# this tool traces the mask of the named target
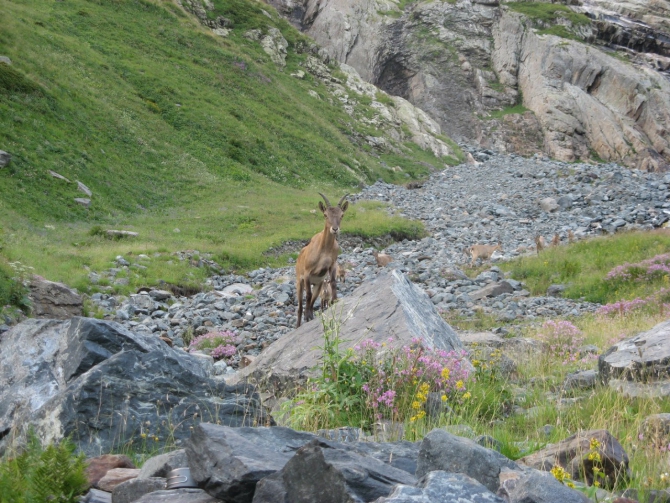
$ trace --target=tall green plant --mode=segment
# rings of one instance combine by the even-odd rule
[[[30,432],[27,444],[21,453],[14,457],[10,457],[0,463],[0,503],[75,503],[87,487],[87,479],[84,472],[85,468],[85,455],[75,453],[76,446],[68,440],[64,440],[57,444],[51,444],[44,447],[35,434]]]

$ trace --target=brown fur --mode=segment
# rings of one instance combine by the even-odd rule
[[[467,249],[468,254],[470,255],[472,259],[470,265],[471,267],[475,265],[477,258],[484,260],[490,259],[493,253],[497,250],[502,250],[502,247],[500,243],[496,245],[487,245],[477,244],[472,246]]]
[[[327,198],[321,194],[327,205],[319,201],[319,207],[325,218],[324,230],[312,237],[309,242],[301,251],[296,262],[296,292],[298,299],[298,314],[297,327],[300,327],[303,313],[303,290],[306,297],[305,313],[304,320],[309,321],[314,318],[313,309],[314,304],[324,287],[325,277],[330,278],[326,285],[330,290],[329,302],[333,302],[337,299],[336,282],[336,263],[339,252],[339,246],[336,239],[342,218],[348,206],[348,202],[344,200],[346,195],[342,197],[337,206],[331,206]]]
[[[377,263],[378,267],[384,267],[393,261],[393,257],[384,253],[380,253],[375,250],[374,252],[373,250],[373,256],[374,256]]]
[[[539,235],[535,237],[536,249],[538,255],[545,247],[545,241],[543,237]]]
[[[572,230],[569,230],[568,233],[568,241],[571,245],[575,240],[575,236]]]
[[[556,233],[553,238],[551,244],[551,246],[555,247],[559,245],[560,243],[560,237],[558,233]]]

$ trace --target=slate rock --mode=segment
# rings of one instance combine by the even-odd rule
[[[573,373],[567,375],[563,383],[563,389],[567,390],[572,389],[591,389],[595,387],[599,380],[598,373],[594,370],[586,370]]]
[[[177,450],[166,453],[147,459],[142,466],[138,478],[143,479],[157,477],[167,478],[169,472],[176,468],[184,468],[189,466],[185,449],[179,449]]]
[[[166,479],[159,477],[152,477],[143,479],[135,478],[119,484],[112,490],[112,503],[132,503],[136,501],[144,495],[156,491],[166,489]]]
[[[487,487],[489,491],[496,492],[499,486],[499,475],[502,468],[518,469],[516,464],[498,452],[481,446],[469,439],[457,436],[440,429],[433,429],[422,441],[419,454],[417,470],[417,476],[422,477],[434,470],[442,470],[452,473],[459,473],[468,475]]]
[[[441,317],[425,292],[413,283],[401,272],[393,270],[381,274],[375,279],[365,283],[327,310],[324,315],[325,319],[340,323],[339,335],[342,340],[340,349],[345,350],[363,339],[372,339],[380,343],[386,342],[391,333],[397,345],[411,345],[413,339],[420,338],[425,346],[449,351],[463,349],[462,345],[456,333]],[[247,378],[272,385],[279,389],[295,386],[296,382],[307,377],[315,366],[320,362],[321,352],[318,348],[323,345],[323,333],[322,322],[318,318],[302,325],[298,329],[281,337],[259,355],[253,363],[236,374],[230,382],[238,382]]]
[[[204,423],[195,427],[193,434],[185,446],[192,477],[196,483],[210,494],[222,500],[234,502],[251,502],[254,494],[256,483],[262,479],[282,469],[297,450],[315,437],[311,434],[298,432],[283,427],[267,428],[232,428]]]
[[[497,496],[476,480],[463,474],[457,473],[448,473],[444,471],[431,471],[419,481],[416,486],[398,485],[388,497],[382,497],[376,500],[375,503],[451,503],[455,502],[462,503],[506,503],[503,499]]]
[[[292,503],[312,503],[316,501],[323,503],[351,501],[371,501],[389,495],[396,484],[414,485],[417,481],[415,477],[402,470],[396,469],[373,458],[337,448],[319,440],[314,440],[297,451],[282,470],[282,476],[288,500]]]
[[[501,474],[501,482],[498,494],[508,503],[591,503],[591,500],[582,493],[558,482],[551,473],[544,473],[534,470],[520,471],[505,472]]]
[[[582,480],[591,486],[593,482],[593,462],[587,458],[590,450],[590,443],[593,438],[601,444],[598,449],[605,477],[601,482],[604,487],[613,487],[617,477],[628,475],[629,467],[629,457],[617,439],[606,430],[591,430],[577,433],[558,443],[553,444],[520,459],[517,463],[543,471],[550,471],[555,464],[559,464],[568,472],[573,480]]]
[[[486,297],[496,297],[506,293],[512,293],[515,289],[506,281],[501,281],[503,282],[490,284],[478,290],[468,293],[469,297],[474,301],[482,299]]]
[[[549,197],[541,199],[539,203],[542,210],[548,213],[552,213],[558,210],[560,207],[556,200],[553,198]]]
[[[37,318],[62,319],[68,319],[74,316],[81,316],[83,313],[83,299],[78,293],[61,283],[53,282],[49,281],[38,275],[34,275],[31,279],[29,287],[30,291],[30,298],[32,303],[33,315]]]
[[[201,489],[191,488],[179,488],[181,489],[163,490],[155,491],[144,495],[134,503],[219,503],[221,501],[211,496],[205,491]]]
[[[253,498],[252,503],[291,503],[287,494],[283,479],[283,475],[281,470],[262,479],[257,483]]]
[[[546,295],[549,297],[562,297],[564,291],[566,287],[565,285],[557,284],[551,284],[547,289]]]
[[[661,413],[648,416],[644,419],[639,429],[639,433],[646,441],[651,442],[658,446],[667,446],[670,442],[670,413]]]
[[[98,481],[97,487],[103,491],[112,492],[120,484],[136,478],[139,473],[139,469],[133,468],[112,468]]]
[[[82,451],[90,455],[109,450],[144,430],[158,437],[156,447],[160,448],[169,436],[178,442],[190,437],[190,427],[202,420],[237,426],[272,422],[261,409],[259,397],[251,387],[245,385],[231,386],[211,378],[198,359],[181,350],[172,349],[155,336],[131,332],[114,322],[76,317],[66,321],[29,319],[16,326],[0,338],[0,435],[13,431],[20,436],[32,425],[37,433],[46,439],[59,439],[70,435]],[[0,439],[0,451],[5,446]]]
[[[604,382],[617,378],[641,382],[646,382],[659,379],[667,379],[670,375],[670,320],[660,323],[648,331],[619,342],[613,346],[600,356],[598,360],[598,367],[599,373]]]
[[[79,204],[87,208],[90,206],[91,202],[92,201],[88,198],[74,198],[74,201]]]
[[[112,502],[111,498],[112,496],[110,492],[99,490],[100,489],[91,488],[81,499],[81,503],[110,503]]]
[[[649,381],[645,383],[620,379],[610,379],[607,384],[609,388],[615,390],[625,398],[645,398],[652,399],[670,397],[670,379],[665,379]]]

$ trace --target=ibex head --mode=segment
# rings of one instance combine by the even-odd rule
[[[344,214],[348,207],[348,201],[344,201],[348,194],[345,194],[339,201],[337,206],[332,206],[326,196],[321,193],[319,193],[327,205],[320,201],[319,203],[319,207],[327,221],[327,225],[332,234],[339,234],[340,224]]]

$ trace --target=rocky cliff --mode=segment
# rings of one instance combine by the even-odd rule
[[[666,122],[670,107],[670,88],[665,72],[670,66],[669,3],[650,0],[615,2],[611,0],[578,0],[567,5],[532,2],[499,4],[498,0],[458,0],[409,2],[380,0],[267,0],[298,27],[311,36],[332,57],[356,69],[362,78],[393,95],[403,97],[433,118],[448,136],[508,151],[527,153],[543,150],[557,159],[568,161],[579,159],[612,160],[645,170],[664,170],[670,160]]]

